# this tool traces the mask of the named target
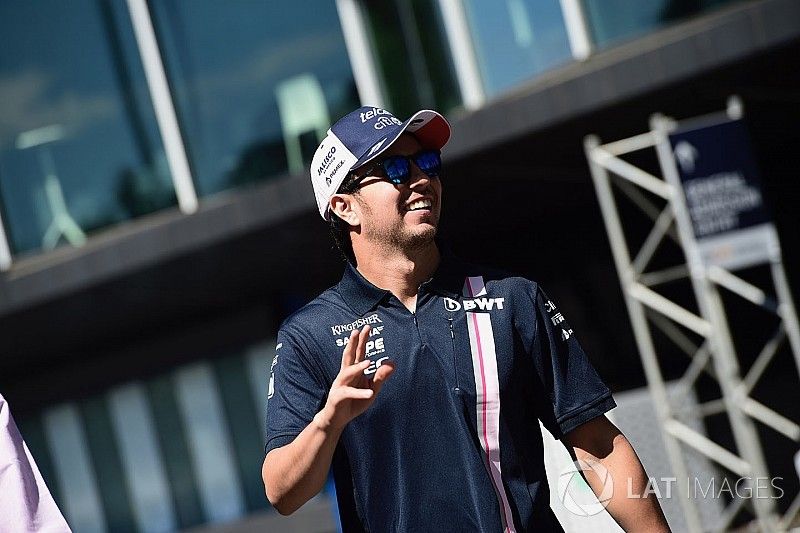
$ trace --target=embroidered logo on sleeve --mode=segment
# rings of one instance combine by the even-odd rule
[[[272,361],[270,368],[270,375],[268,389],[268,400],[272,398],[274,394],[274,369],[278,362],[279,356],[277,352],[282,346],[282,343],[278,343],[276,347],[276,355]]]
[[[569,339],[573,334],[573,330],[566,324],[565,319],[561,313],[556,311],[556,305],[549,299],[544,305],[545,309],[550,315],[549,317],[553,325],[556,326],[563,323],[561,327],[561,338],[565,341]]]

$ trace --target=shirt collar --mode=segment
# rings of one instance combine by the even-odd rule
[[[432,278],[423,284],[423,287],[427,287],[432,291],[451,298],[456,299],[460,296],[465,281],[464,267],[462,261],[454,255],[448,246],[439,242],[440,257],[440,263]]]
[[[375,308],[391,292],[374,285],[363,276],[353,265],[348,262],[341,280],[337,288],[345,301],[357,314],[362,315]],[[464,271],[461,267],[461,261],[453,255],[449,248],[438,243],[441,257],[440,263],[432,278],[422,284],[422,288],[452,298],[459,298],[464,282]]]
[[[367,280],[352,264],[348,262],[345,268],[343,276],[337,288],[345,301],[357,314],[362,315],[374,308],[380,301],[390,293],[390,291],[377,287]]]

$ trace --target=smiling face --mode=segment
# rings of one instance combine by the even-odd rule
[[[336,195],[332,201],[332,209],[349,224],[356,227],[353,237],[355,248],[357,240],[363,240],[372,245],[403,250],[410,250],[428,245],[433,241],[439,221],[442,189],[439,178],[430,178],[412,162],[410,181],[397,186],[378,176],[368,176],[362,180],[358,192],[352,195]],[[412,134],[403,134],[380,158],[384,158],[393,155],[413,155],[423,148]]]

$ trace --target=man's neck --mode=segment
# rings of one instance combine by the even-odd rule
[[[397,250],[390,250],[379,247],[364,247],[359,250],[354,250],[357,261],[357,269],[369,282],[378,287],[389,291],[395,296],[411,311],[415,311],[417,294],[421,284],[431,278],[440,262],[440,254],[435,242],[432,241],[425,247],[409,251]]]

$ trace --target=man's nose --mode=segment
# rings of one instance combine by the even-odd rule
[[[415,188],[424,187],[430,184],[431,178],[424,172],[419,168],[415,162],[411,161],[410,164],[410,169],[411,175],[408,184],[409,188]]]

